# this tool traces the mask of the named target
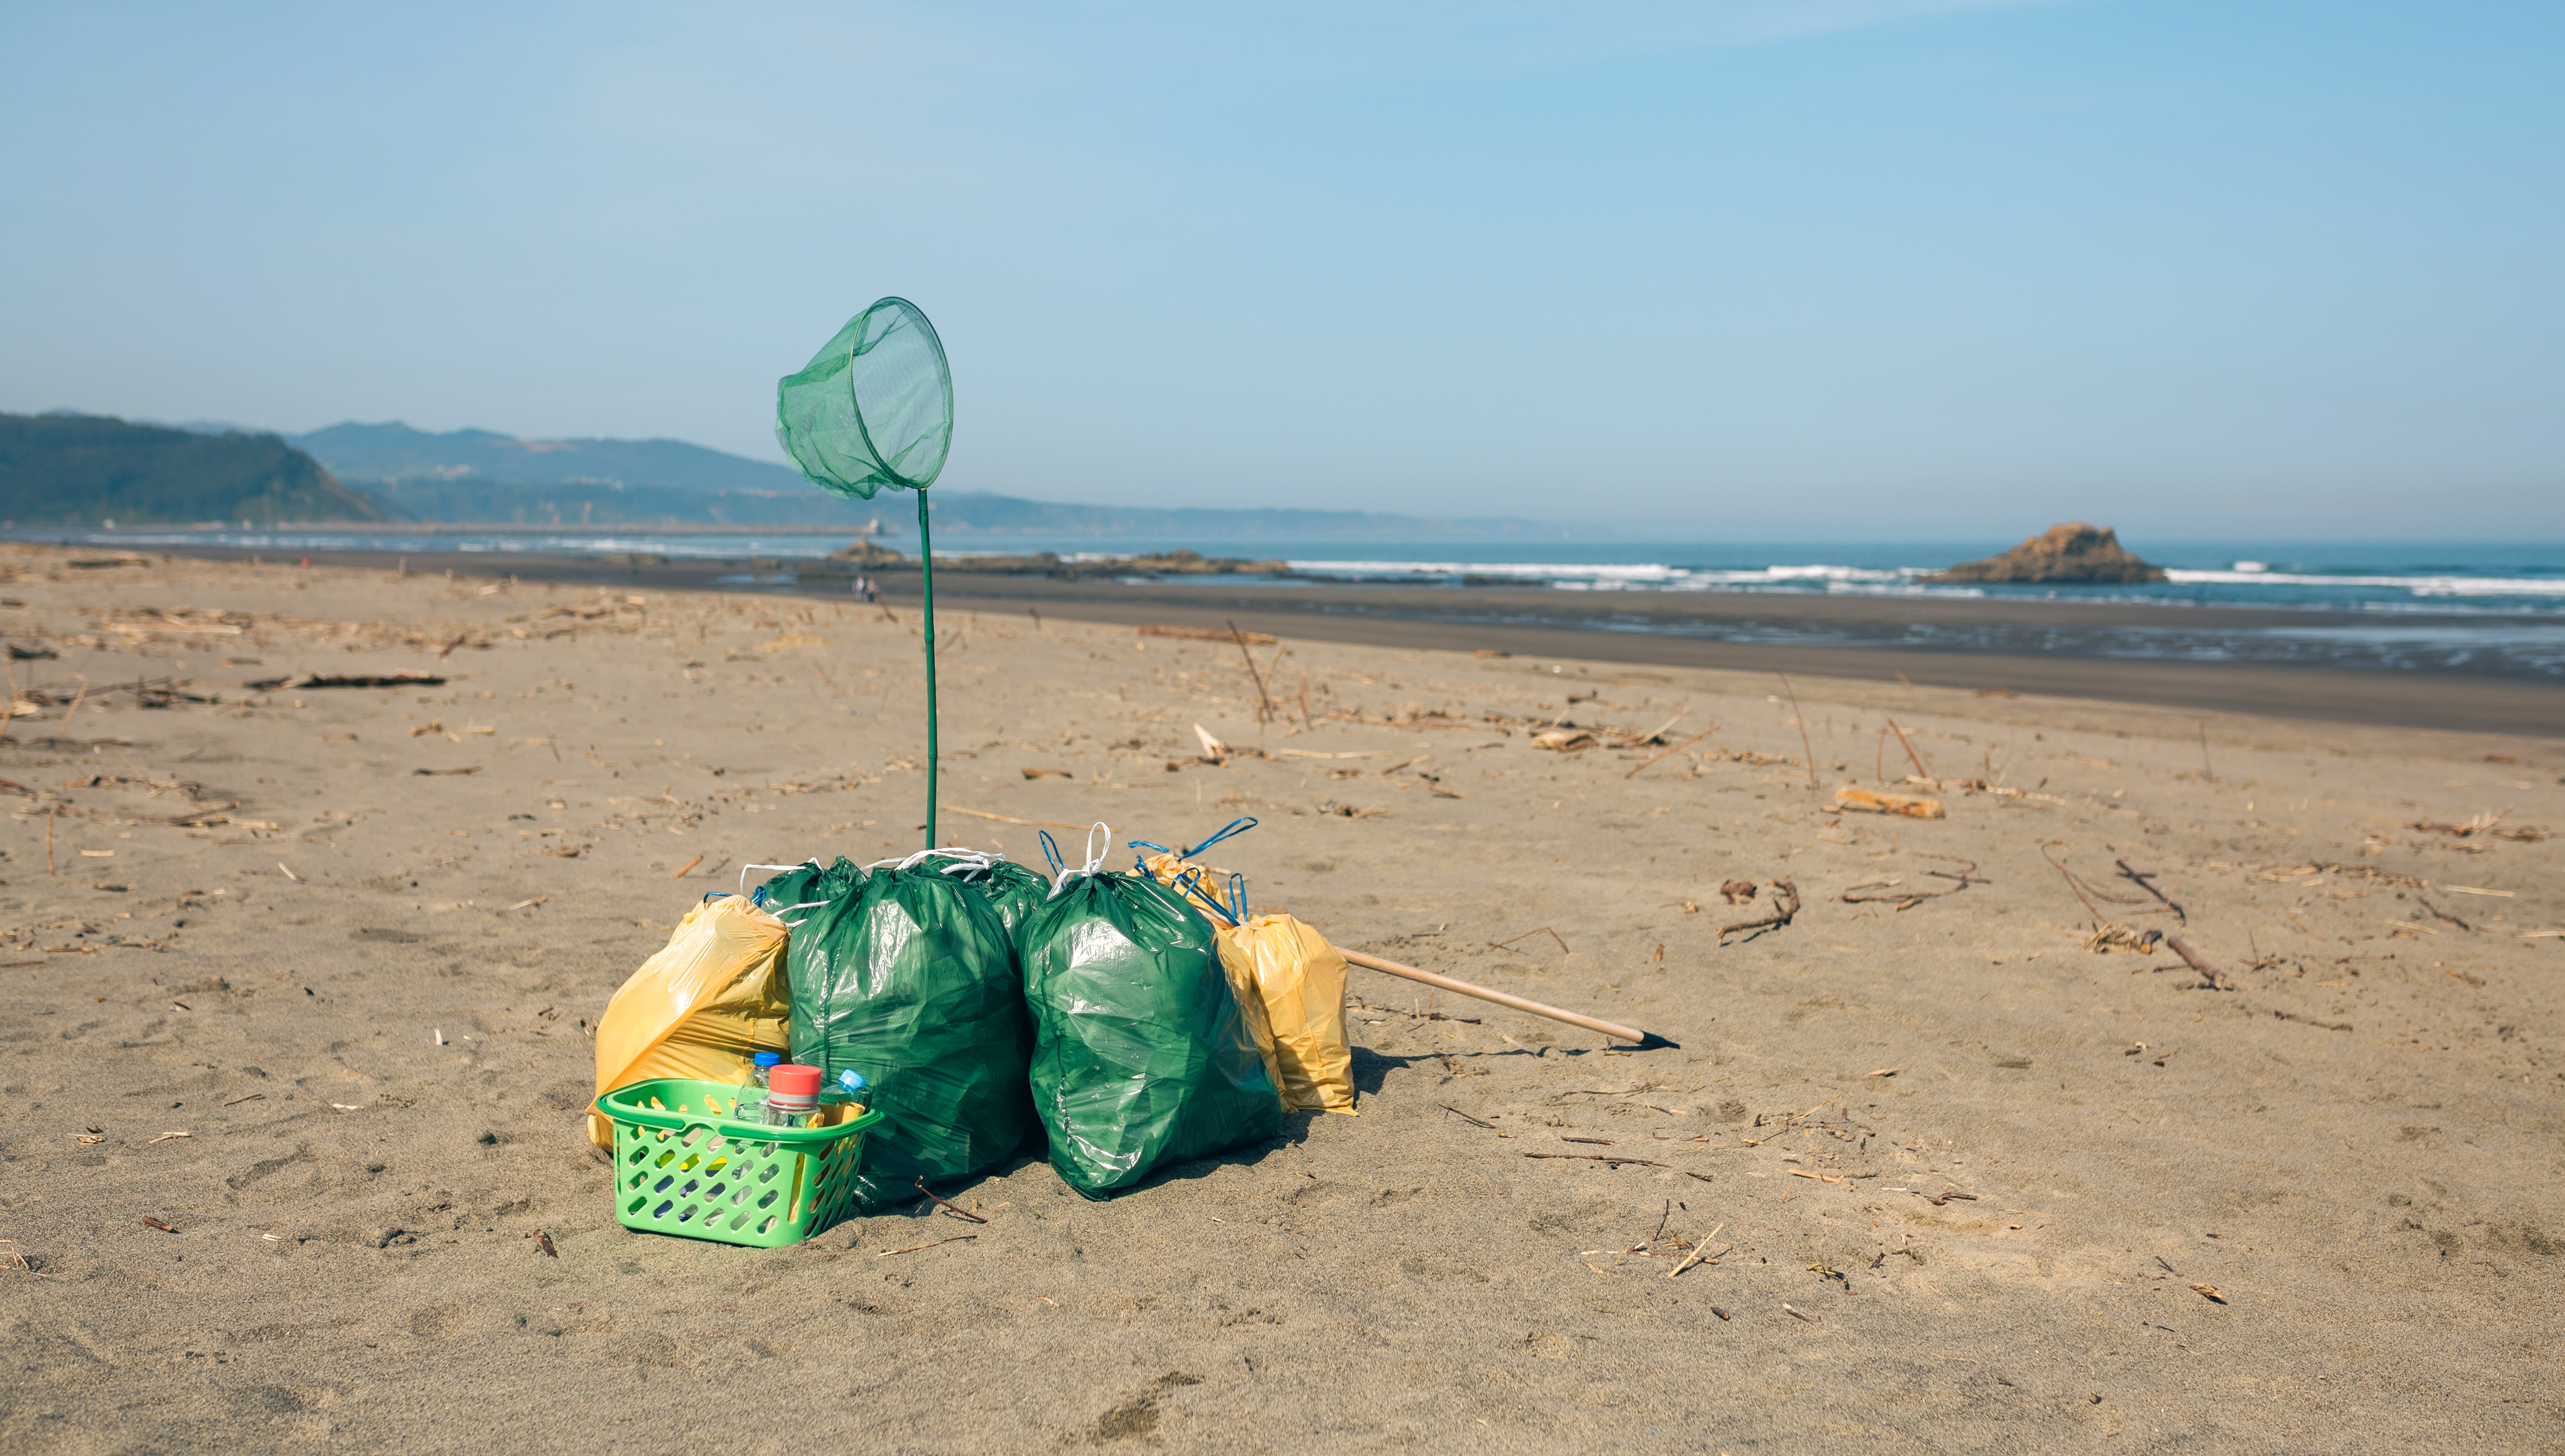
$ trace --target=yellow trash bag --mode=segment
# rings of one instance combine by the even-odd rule
[[[1178,890],[1217,926],[1234,923],[1236,918],[1222,897],[1235,877],[1228,872],[1194,862],[1192,856],[1257,825],[1255,818],[1239,818],[1200,844],[1187,848],[1171,849],[1141,841],[1132,842],[1134,848],[1158,850],[1141,860],[1141,867],[1158,881]]]
[[[600,1019],[596,1035],[596,1094],[646,1079],[671,1078],[740,1084],[751,1081],[754,1055],[761,1051],[789,1054],[790,994],[783,961],[790,931],[784,922],[738,894],[700,902],[679,923],[666,946],[649,958],[613,995]],[[587,1126],[592,1142],[611,1147],[613,1126],[590,1109]]]
[[[1320,933],[1286,913],[1252,913],[1241,923],[1221,923],[1227,916],[1216,917],[1221,958],[1243,1008],[1261,1002],[1263,1015],[1247,1018],[1263,1046],[1287,1109],[1317,1109],[1354,1114],[1355,1102],[1343,1014],[1347,961]]]
[[[1287,1108],[1356,1112],[1342,1012],[1348,964],[1324,937],[1301,921],[1281,912],[1247,913],[1243,902],[1223,902],[1238,876],[1193,861],[1190,856],[1257,824],[1250,818],[1237,820],[1201,844],[1187,849],[1163,849],[1141,860],[1144,871],[1183,895],[1215,925],[1224,969]]]
[[[1228,906],[1220,897],[1232,878],[1228,872],[1180,858],[1175,851],[1169,850],[1147,856],[1142,862],[1143,869],[1161,883],[1175,889],[1216,925],[1228,924]]]

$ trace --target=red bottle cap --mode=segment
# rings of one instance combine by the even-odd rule
[[[787,1064],[773,1067],[769,1073],[769,1092],[783,1097],[803,1100],[816,1099],[820,1086],[821,1074],[818,1068],[801,1065]]]

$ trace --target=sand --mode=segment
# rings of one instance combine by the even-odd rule
[[[2332,723],[2565,738],[2565,682],[2504,650],[2453,646],[2489,629],[2483,615],[2399,612],[2398,632],[2447,632],[2442,647],[2393,649],[2413,657],[2391,671],[2349,659],[2342,610],[2011,598],[1982,600],[1803,593],[1569,592],[1523,587],[1372,585],[1231,577],[1066,581],[979,572],[950,561],[937,573],[939,602],[992,614],[1110,622],[1224,624],[1302,639],[1417,650],[1505,649],[1520,656],[1602,659],[1629,665],[1758,672],[1816,670],[1851,681],[2083,698],[2095,702],[2260,715]],[[746,558],[653,559],[323,550],[305,560],[374,570],[407,569],[628,592],[714,592],[843,603],[854,571],[844,563]],[[2229,646],[2276,632],[2299,632],[2302,658],[2226,659]],[[876,577],[886,602],[915,606],[918,576],[897,571]],[[250,561],[259,554],[235,548],[174,548],[199,560]],[[2145,636],[2158,656],[2132,656]]]
[[[11,663],[19,686],[87,694],[8,724],[0,1094],[0,1450],[1500,1450],[2552,1449],[2565,1441],[2554,1337],[2565,1265],[2561,938],[2565,750],[2552,740],[2211,715],[2141,706],[1832,679],[1814,650],[1792,674],[1822,789],[1812,792],[1778,680],[1712,670],[1285,641],[1286,721],[1260,726],[1236,649],[1022,613],[945,618],[945,838],[1035,858],[1034,830],[954,809],[1177,842],[1247,813],[1263,824],[1213,856],[1344,944],[1649,1029],[1682,1046],[1632,1055],[1590,1034],[1355,971],[1358,1117],[1295,1114],[1281,1142],[1186,1166],[1110,1204],[1076,1199],[1039,1158],[942,1193],[990,1221],[903,1209],[771,1253],[622,1232],[581,1129],[596,1012],[689,902],[756,862],[911,849],[921,801],[915,620],[835,605],[205,563],[80,569],[65,553],[7,550],[0,634],[60,656]],[[1525,721],[1711,737],[1631,778],[1648,752],[1533,750]],[[2094,925],[2053,856],[2123,925],[2177,933],[2219,972],[2215,987],[2169,952],[2087,949]],[[1839,785],[1937,795],[1937,822],[1828,813]],[[442,673],[435,688],[245,690],[253,679]],[[1719,931],[1765,912],[1786,877],[1804,907],[1762,935]],[[1193,726],[1272,755],[1199,763]],[[2114,870],[2123,857],[2185,908],[2178,922]],[[193,696],[146,707],[126,684],[165,677]],[[1945,784],[1917,787],[1886,713]]]

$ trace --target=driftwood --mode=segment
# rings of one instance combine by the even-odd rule
[[[1926,890],[1897,890],[1895,881],[1864,884],[1848,888],[1838,896],[1845,903],[1895,902],[1898,910],[1903,911],[1924,900],[1955,894],[1974,883],[1982,882],[1974,878],[1976,863],[1953,856],[1933,855],[1963,863],[1965,867],[1960,872],[1925,870],[1927,874],[1954,880],[1950,888]],[[1869,893],[1878,890],[1896,890],[1892,893]]]
[[[1803,751],[1810,789],[1814,790],[1819,787],[1814,762],[1813,748],[1793,689],[1785,674],[1777,673],[1790,699],[1793,721],[1799,729],[1803,743]]]
[[[1720,725],[1715,723],[1711,727],[1656,755],[1625,774],[1625,778],[1633,778],[1640,772],[1689,747],[1694,743],[1718,730]]]
[[[2233,989],[2220,972],[2179,937],[2167,936],[2164,943],[2174,951],[2192,968],[2202,974],[2213,988],[2222,990]]]
[[[1280,640],[1275,635],[1258,632],[1240,632],[1233,628],[1214,628],[1156,624],[1146,624],[1136,627],[1136,635],[1216,641],[1242,640],[1253,645],[1271,645]]]
[[[1802,904],[1793,880],[1785,877],[1770,882],[1776,890],[1774,911],[1766,916],[1723,926],[1718,933],[1720,943],[1724,945],[1727,934],[1743,931],[1761,932],[1789,925]]]
[[[2141,873],[2135,870],[2123,858],[2114,860],[2122,876],[2137,884],[2161,902],[2187,924],[2187,913],[2182,905],[2172,900],[2151,882],[2154,872]]]
[[[1927,820],[1939,820],[1947,817],[1944,807],[1939,800],[1909,796],[1886,794],[1849,787],[1838,789],[1835,798],[1836,809],[1844,811],[1899,816]]]
[[[1883,717],[1889,731],[1895,733],[1921,778],[1931,781],[1934,777],[1921,759],[1905,731],[1890,718]]]

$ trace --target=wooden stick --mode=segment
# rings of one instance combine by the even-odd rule
[[[1273,714],[1273,706],[1267,693],[1264,680],[1250,650],[1245,636],[1231,618],[1225,617],[1225,621],[1242,654],[1259,697],[1259,725],[1269,722]]]
[[[996,814],[948,805],[944,807],[944,812],[955,813],[1000,822],[1030,827],[1080,830],[1091,829],[1091,825],[1070,824],[1058,822],[1029,821]]]
[[[915,1179],[915,1185],[920,1193],[943,1208],[964,1219],[979,1224],[987,1224],[989,1219],[968,1211],[933,1193],[924,1183],[922,1177]]]
[[[1667,1277],[1671,1279],[1680,1275],[1694,1263],[1705,1258],[1709,1243],[1725,1228],[1724,1220],[1697,1242],[1689,1257],[1677,1266]]]
[[[1814,766],[1813,750],[1795,694],[1785,674],[1776,673],[1780,678],[1790,698],[1794,723],[1798,726],[1803,742],[1803,751],[1811,790],[1818,788],[1818,781]]]
[[[89,686],[87,679],[83,677],[81,687],[57,728],[57,736],[66,734],[70,723],[85,699]]]
[[[1637,1043],[1643,1049],[1676,1048],[1680,1045],[1651,1033],[1575,1013],[1384,959],[1340,948],[1341,953],[1349,963],[1530,1014],[1586,1029],[1614,1039]]]
[[[2225,990],[2226,986],[2220,972],[2202,957],[2179,937],[2168,936],[2165,943],[2181,957],[2187,964],[2204,975],[2214,987]]]
[[[1724,926],[1718,931],[1719,943],[1723,945],[1726,934],[1740,931],[1776,929],[1789,925],[1802,905],[1792,877],[1783,877],[1770,882],[1780,892],[1773,897],[1775,907],[1772,913],[1760,918]],[[1786,904],[1781,902],[1785,894],[1787,898]]]
[[[671,878],[681,878],[698,865],[703,862],[704,854],[698,853],[672,874]]]
[[[2182,905],[2172,900],[2150,882],[2153,872],[2143,874],[2129,866],[2124,857],[2114,860],[2122,875],[2146,890],[2174,912],[2187,925],[2187,913]]]
[[[1689,715],[1689,705],[1657,728],[1613,746],[1624,747],[1637,747],[1646,745],[1671,728],[1684,717]]]
[[[1926,767],[1903,729],[1895,724],[1893,718],[1885,718],[1886,726],[1896,734],[1915,766],[1920,777],[1939,783]]]
[[[1550,933],[1555,941],[1560,945],[1563,953],[1572,954],[1563,939],[1550,927],[1545,925],[1522,933],[1504,942],[1486,942],[1492,948],[1506,948],[1530,935],[1540,933]]]
[[[1719,724],[1714,723],[1711,727],[1654,757],[1625,774],[1625,779],[1634,777],[1640,772],[1687,748],[1692,744],[1718,730]]]

